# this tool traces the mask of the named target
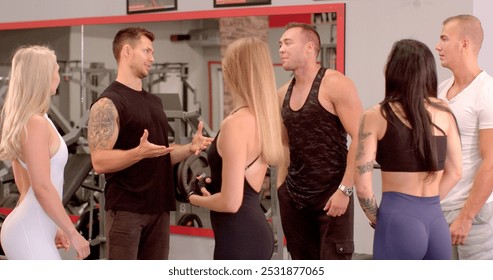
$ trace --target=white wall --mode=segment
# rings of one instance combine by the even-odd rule
[[[481,20],[485,36],[479,58],[479,63],[483,70],[484,70],[491,75],[493,75],[493,20],[491,17],[491,11],[493,11],[493,2],[490,0],[474,0],[473,10],[473,14]]]
[[[76,18],[114,16],[126,15],[126,0],[86,0],[82,1],[78,0],[45,0],[41,1],[25,0],[2,0],[2,6],[0,10],[0,22],[14,22]],[[195,11],[214,10],[213,4],[213,0],[178,0],[178,11],[183,12]],[[310,5],[331,3],[335,1],[292,0],[272,0],[272,6]],[[221,8],[225,10],[231,8]]]
[[[493,23],[488,12],[492,10],[491,0],[357,0],[335,1],[287,0],[272,0],[272,5],[278,6],[328,4],[339,2],[346,3],[346,73],[356,84],[365,108],[377,103],[383,98],[384,90],[383,68],[392,45],[397,39],[412,38],[420,40],[427,44],[433,51],[440,34],[443,20],[452,15],[468,13],[476,14],[482,20],[485,31],[485,42],[481,53],[480,62],[484,69],[493,74],[493,41],[491,37],[493,30]],[[121,15],[126,13],[126,0],[87,0],[83,1],[69,0],[46,0],[42,1],[20,0],[3,0],[0,12],[0,23],[22,21]],[[373,232],[356,201],[355,206],[356,212],[355,233],[356,253],[371,253]],[[111,66],[113,62],[110,47],[110,42],[115,30],[108,30],[106,34],[107,38],[96,38],[103,30],[94,30],[87,28],[88,36],[99,43],[87,47],[94,59],[107,61],[107,65]],[[202,54],[195,49],[192,57],[178,57],[181,51],[179,47],[163,40],[156,41],[158,56],[171,60],[170,53],[174,59],[192,60],[200,59]],[[178,11],[190,11],[213,10],[212,1],[194,0],[178,0]],[[440,81],[449,76],[451,72],[442,68],[437,60],[438,77]],[[380,187],[379,173],[377,170],[374,177],[375,192],[379,193]],[[153,24],[153,29],[161,36],[171,31]],[[276,61],[277,43],[274,44],[272,53]],[[168,27],[186,31],[187,26],[177,26]],[[198,66],[196,71],[203,71],[204,67]],[[191,77],[196,77],[197,73],[191,73]],[[73,32],[78,32],[75,26]]]

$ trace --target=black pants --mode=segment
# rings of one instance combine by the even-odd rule
[[[167,260],[169,255],[170,221],[169,211],[157,214],[142,214],[125,211],[106,210],[107,236],[108,259],[119,260]]]
[[[354,227],[354,202],[352,197],[345,214],[339,217],[332,217],[327,215],[323,208],[327,200],[321,200],[320,205],[298,209],[291,200],[284,184],[278,189],[278,193],[280,208],[281,220],[285,237],[287,242],[287,248],[293,260],[316,260],[320,259],[347,260],[351,259],[354,251],[353,231]]]

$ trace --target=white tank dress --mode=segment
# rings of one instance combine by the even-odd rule
[[[54,241],[58,227],[55,223],[45,212],[37,200],[30,186],[25,197],[15,209],[8,215],[3,224],[1,230],[1,244],[6,256],[10,260],[55,260],[61,258]],[[50,160],[50,172],[52,182],[62,199],[64,176],[64,168],[68,159],[68,152],[66,144],[59,133],[60,145],[58,150]],[[45,117],[54,128],[55,126],[45,113]],[[25,163],[20,162],[23,167],[26,168]]]

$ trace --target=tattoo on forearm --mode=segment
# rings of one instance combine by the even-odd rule
[[[363,173],[372,172],[374,167],[374,166],[373,162],[369,162],[359,165],[357,165],[358,174],[361,175],[365,174]]]
[[[374,196],[371,198],[364,198],[358,197],[360,204],[363,210],[367,215],[367,216],[371,216],[376,218],[378,207],[375,197]]]
[[[365,132],[364,129],[366,116],[364,115],[363,114],[361,121],[358,132],[359,137],[358,138],[358,147],[356,153],[356,160],[359,160],[365,154],[364,147],[364,141],[372,134],[369,132]]]
[[[91,150],[106,149],[108,148],[108,141],[111,137],[115,131],[116,124],[115,121],[115,117],[117,114],[116,108],[112,102],[108,99],[104,98],[97,103],[93,105],[88,125],[88,139],[89,145]]]

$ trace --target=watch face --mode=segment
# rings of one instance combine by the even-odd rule
[[[347,194],[345,195],[351,196],[352,194],[353,189],[351,188],[346,188],[345,193]]]
[[[354,188],[347,187],[343,185],[340,185],[339,188],[345,195],[350,196],[352,195],[353,189]]]

